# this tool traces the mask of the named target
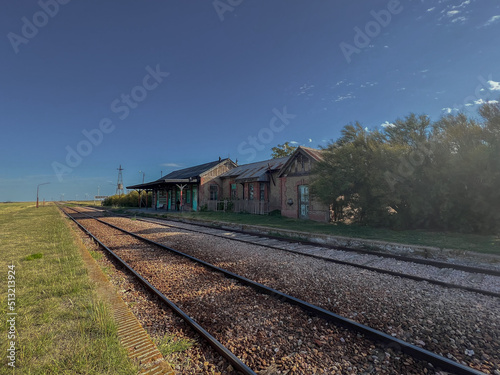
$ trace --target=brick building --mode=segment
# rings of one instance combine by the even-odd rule
[[[323,159],[320,150],[299,146],[289,158],[279,173],[280,182],[281,208],[281,214],[287,217],[327,222],[330,220],[330,208],[309,195],[312,169],[315,163]]]
[[[232,210],[235,212],[247,212],[255,214],[266,214],[274,210],[281,210],[280,185],[278,175],[281,169],[288,159],[288,157],[274,159],[238,166],[230,170],[219,176],[221,183],[223,194],[223,199],[231,201]]]
[[[262,161],[239,166],[229,159],[224,159],[195,166],[175,171],[155,181],[126,188],[140,191],[150,191],[154,194],[152,206],[156,209],[195,211],[205,208],[216,211],[220,210],[258,214],[267,214],[275,210],[280,210],[282,215],[287,217],[327,222],[330,220],[330,208],[310,196],[309,191],[312,169],[315,163],[323,159],[320,150],[299,146],[291,156],[287,157]]]
[[[221,193],[219,182],[216,178],[220,175],[237,166],[229,159],[219,159],[219,160],[175,171],[155,181],[138,185],[128,186],[126,188],[141,191],[152,191],[153,195],[153,200],[152,207],[158,209],[194,211],[198,210],[210,200],[218,200]]]

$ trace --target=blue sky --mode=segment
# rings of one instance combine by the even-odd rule
[[[280,0],[152,1],[112,0],[22,0],[3,5],[0,14],[1,39],[0,46],[0,200],[34,200],[38,183],[51,182],[39,189],[41,199],[72,199],[99,194],[115,193],[118,165],[122,165],[125,186],[142,182],[142,171],[147,182],[179,168],[227,157],[245,163],[270,158],[271,147],[286,141],[315,148],[337,138],[343,126],[356,120],[372,130],[413,112],[437,119],[444,114],[463,111],[475,116],[479,104],[500,98],[500,3],[496,0],[412,0],[371,1]]]

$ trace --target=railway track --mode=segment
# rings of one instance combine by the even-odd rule
[[[500,298],[500,270],[490,269],[409,257],[377,252],[370,252],[356,249],[338,248],[331,246],[322,246],[309,242],[292,240],[283,238],[252,234],[240,231],[219,229],[201,225],[185,224],[173,224],[162,219],[146,218],[134,218],[137,220],[177,229],[188,231],[265,247],[271,249],[293,253],[334,263],[356,267],[362,269],[410,279],[422,282],[426,282],[448,288],[458,289]],[[118,215],[125,217],[132,217],[128,215]]]
[[[333,323],[337,325],[339,324],[364,336],[369,337],[385,346],[382,351],[388,348],[396,348],[406,354],[424,362],[417,365],[418,361],[413,363],[409,362],[405,362],[419,367],[418,372],[407,371],[410,369],[399,370],[400,373],[420,373],[425,369],[425,373],[433,370],[425,367],[425,362],[429,362],[435,366],[459,374],[479,374],[482,373],[469,367],[438,355],[422,348],[408,343],[402,340],[396,339],[393,335],[389,335],[344,317],[340,316],[322,308],[303,301],[297,298],[255,282],[244,277],[239,276],[232,272],[227,271],[203,261],[199,260],[158,243],[147,239],[99,219],[87,216],[82,220],[91,220],[94,224],[97,219],[100,225],[105,225],[112,229],[115,233],[114,237],[119,237],[116,231],[133,237],[142,243],[147,242],[150,246],[159,247],[172,253],[186,257],[191,261],[196,262],[204,267],[223,274],[226,277],[234,279],[240,283],[255,290],[259,293],[263,293],[274,297],[272,303],[277,303],[280,307],[275,309],[279,310],[285,302],[298,307],[309,314],[317,317],[320,321]],[[125,253],[130,258],[130,250],[126,250]],[[246,358],[251,358],[248,353],[244,351]],[[328,363],[323,357],[321,363]],[[266,300],[265,303],[270,304],[270,300]],[[135,262],[137,262],[137,258],[132,257]],[[318,344],[320,348],[325,343]],[[293,319],[289,324],[293,326]],[[303,329],[302,325],[296,329]],[[321,343],[321,340],[313,339],[312,341],[316,340]],[[385,361],[383,366],[388,366]],[[138,271],[134,271],[138,277]],[[323,334],[317,337],[325,337]],[[287,337],[292,338],[293,334]],[[148,254],[152,254],[150,249]],[[306,333],[303,337],[307,337]],[[361,346],[364,344],[356,344]],[[220,326],[219,329],[224,329]]]

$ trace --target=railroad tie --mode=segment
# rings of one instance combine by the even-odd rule
[[[165,362],[163,356],[133,313],[129,309],[127,305],[114,289],[109,280],[89,253],[82,241],[80,246],[82,257],[87,267],[91,280],[96,283],[98,294],[106,299],[112,312],[118,328],[117,333],[119,340],[128,352],[128,356],[139,364],[139,370],[138,374],[145,375],[175,375],[175,372],[169,364]]]

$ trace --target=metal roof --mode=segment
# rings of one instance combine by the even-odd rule
[[[268,171],[273,171],[280,170],[290,157],[284,157],[282,158],[272,159],[259,162],[242,165],[232,169],[226,172],[219,177],[224,178],[235,178],[236,181],[247,181],[251,180],[258,181],[269,181],[269,176]]]
[[[322,150],[312,148],[303,146],[299,146],[299,148],[306,152],[306,153],[312,157],[316,160],[319,161],[323,160]]]
[[[142,189],[151,188],[157,186],[161,184],[176,183],[180,183],[197,182],[202,175],[221,164],[227,161],[233,163],[229,158],[224,159],[202,164],[195,166],[171,172],[167,175],[162,177],[155,181],[131,186],[127,186],[127,189]]]
[[[226,159],[219,160],[199,165],[179,170],[174,171],[156,181],[163,182],[163,180],[190,179],[192,179],[201,177],[202,175],[218,165],[230,159],[226,158]]]

